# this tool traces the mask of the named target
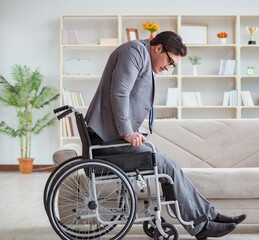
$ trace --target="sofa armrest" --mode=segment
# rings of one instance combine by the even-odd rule
[[[69,159],[77,156],[81,156],[82,154],[82,146],[78,144],[67,144],[63,146],[53,154],[53,161],[56,166],[60,165],[60,164]]]

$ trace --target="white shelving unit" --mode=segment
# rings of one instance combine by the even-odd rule
[[[79,107],[82,112],[86,112],[100,79],[103,70],[110,54],[117,46],[127,41],[125,28],[137,28],[140,39],[149,38],[149,32],[142,29],[141,23],[146,21],[157,22],[160,27],[160,31],[171,30],[180,33],[181,25],[207,25],[207,44],[188,44],[188,56],[182,59],[172,74],[158,74],[156,84],[155,113],[156,118],[195,119],[203,118],[210,119],[232,118],[236,119],[245,118],[259,118],[259,33],[254,34],[258,45],[247,45],[250,37],[245,26],[256,27],[259,21],[259,16],[223,15],[208,16],[192,15],[66,15],[60,17],[60,72],[61,106],[63,102],[62,89],[73,91],[81,91],[85,102],[87,106]],[[188,106],[182,104],[181,92],[199,92],[202,99],[202,106]],[[237,61],[235,75],[219,75],[220,59],[233,59]],[[223,94],[236,89],[237,95],[237,106],[223,106]],[[174,106],[166,106],[168,88],[177,88],[179,93],[178,105]],[[72,75],[70,62],[75,60],[84,60],[88,63],[82,67],[82,73]],[[187,57],[195,55],[200,56],[202,64],[197,67],[198,75],[193,76],[193,68]],[[250,91],[255,106],[244,106],[241,97],[241,91]],[[61,144],[79,139],[77,133],[72,137],[65,137],[61,125]],[[225,45],[221,44],[216,36],[218,32],[227,32],[229,36]],[[247,66],[253,66],[256,70],[253,76],[247,74]]]

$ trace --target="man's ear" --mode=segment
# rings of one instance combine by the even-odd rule
[[[162,44],[158,44],[157,47],[158,47],[158,51],[160,54],[163,50],[163,48]]]
[[[163,51],[163,47],[162,44],[159,44],[155,46],[155,53],[161,53]]]

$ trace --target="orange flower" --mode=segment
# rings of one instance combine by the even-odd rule
[[[141,24],[144,29],[149,31],[151,34],[159,30],[159,27],[157,23],[156,22],[152,22],[152,23],[148,21],[145,21],[147,22]]]
[[[217,34],[217,37],[220,38],[227,38],[228,37],[228,33],[224,32],[221,32]]]

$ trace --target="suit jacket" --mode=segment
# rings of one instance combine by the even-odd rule
[[[104,141],[120,139],[125,135],[127,135],[138,130],[151,108],[153,100],[153,91],[154,85],[152,75],[152,69],[150,55],[150,40],[135,40],[122,44],[113,51],[108,60],[104,70],[97,90],[91,102],[86,115],[86,120],[88,124]]]

